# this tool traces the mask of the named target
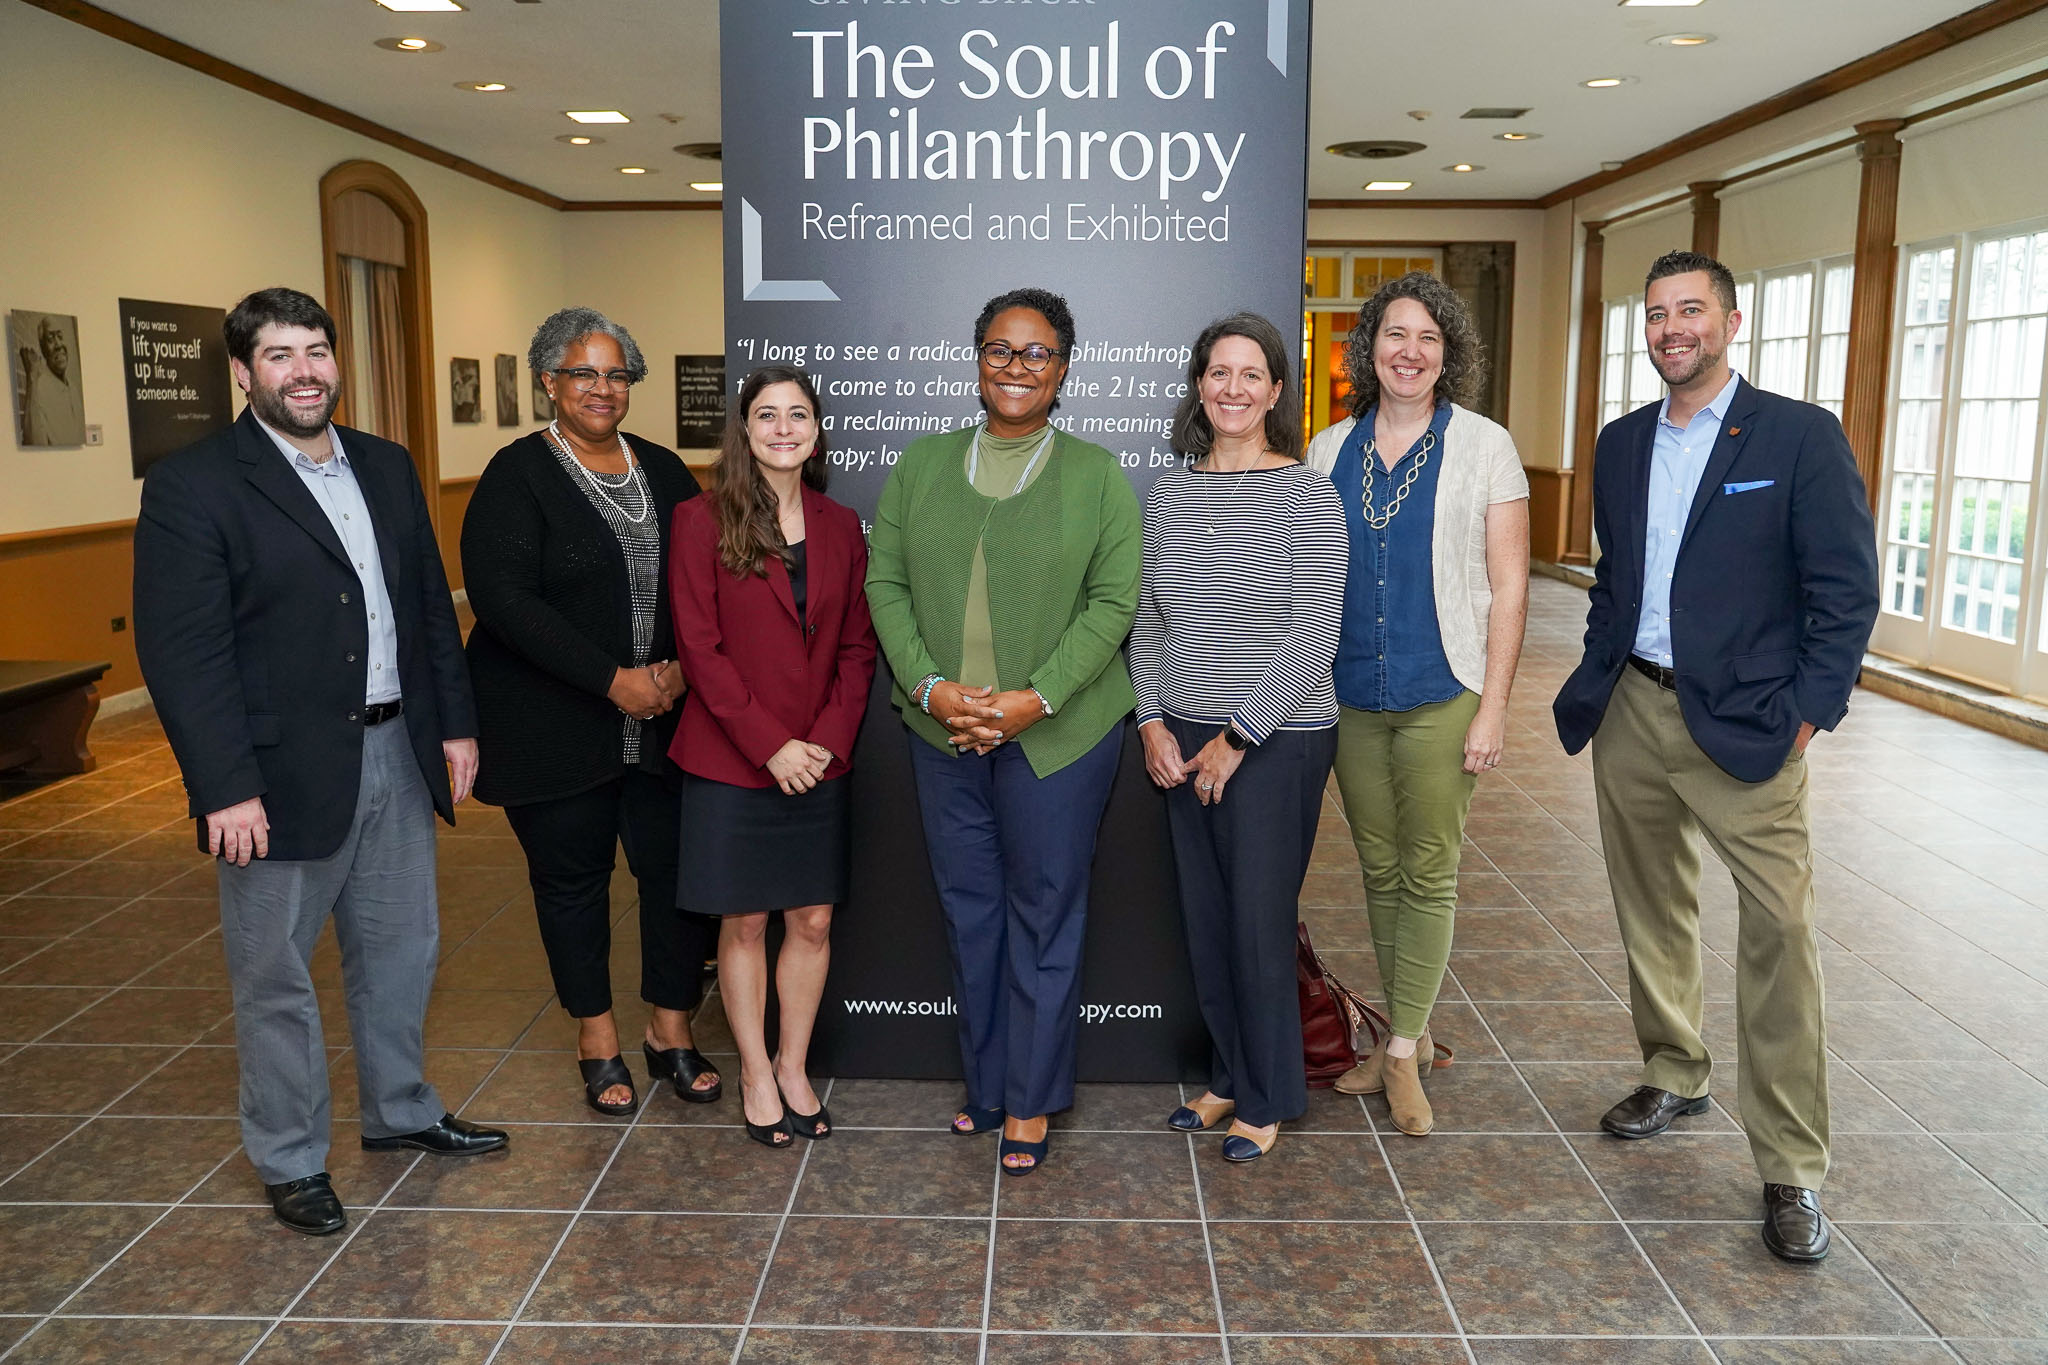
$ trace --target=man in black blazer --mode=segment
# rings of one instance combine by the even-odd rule
[[[309,962],[323,923],[334,916],[356,1060],[364,1148],[467,1154],[504,1147],[507,1135],[454,1118],[422,1075],[423,1023],[438,945],[433,813],[451,822],[476,773],[475,718],[460,634],[421,487],[403,447],[330,422],[340,392],[333,318],[307,294],[270,288],[244,298],[225,321],[231,367],[250,404],[234,425],[154,465],[145,482],[134,544],[136,641],[144,675],[184,778],[201,848],[218,857],[223,941],[235,1004],[243,1143],[282,1223],[309,1235],[337,1232],[346,1220],[325,1168],[329,1139],[327,1060]]]
[[[1632,1015],[1644,1059],[1643,1083],[1601,1119],[1607,1132],[1633,1139],[1662,1133],[1675,1116],[1705,1112],[1711,1060],[1700,1036],[1702,993],[1698,914],[1701,833],[1732,872],[1738,893],[1738,1089],[1741,1117],[1764,1183],[1764,1243],[1785,1260],[1816,1261],[1827,1255],[1831,1235],[1817,1195],[1828,1165],[1829,1131],[1822,984],[1814,919],[1805,750],[1813,735],[1842,721],[1878,609],[1875,534],[1864,485],[1839,422],[1823,408],[1757,390],[1731,372],[1726,351],[1741,322],[1730,272],[1701,253],[1671,252],[1652,265],[1646,283],[1646,344],[1670,394],[1611,423],[1599,435],[1594,473],[1594,525],[1602,552],[1590,595],[1584,657],[1553,703],[1560,740],[1575,754],[1591,740],[1604,852],[1630,973]]]

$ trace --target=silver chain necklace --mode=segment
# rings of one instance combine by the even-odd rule
[[[652,500],[639,478],[639,466],[622,434],[617,434],[616,438],[627,466],[625,473],[616,483],[602,480],[582,463],[559,429],[558,422],[550,422],[547,429],[575,468],[581,473],[594,491],[624,519],[634,525],[644,524],[652,511]],[[639,488],[641,493],[638,515],[630,512],[611,496],[610,490],[622,490],[630,486]]]
[[[1221,493],[1211,492],[1205,499],[1205,510],[1207,514],[1203,526],[1204,533],[1213,538],[1217,533],[1216,510],[1219,503],[1226,504],[1234,503],[1243,484],[1249,475],[1257,469],[1257,460],[1253,464],[1238,472],[1238,477],[1229,486],[1227,490]],[[1212,467],[1208,472],[1213,477],[1228,471],[1216,470]],[[1262,452],[1260,458],[1266,453]]]
[[[1376,512],[1373,503],[1373,466],[1379,461],[1375,441],[1369,438],[1364,442],[1364,455],[1367,462],[1363,472],[1362,514],[1365,524],[1376,530],[1384,530],[1398,513],[1435,445],[1435,434],[1433,430],[1425,432],[1421,442],[1421,449],[1414,463],[1401,480],[1391,501],[1383,512]]]

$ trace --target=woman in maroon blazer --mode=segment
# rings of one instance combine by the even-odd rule
[[[830,1118],[807,1077],[806,1054],[827,971],[831,908],[846,895],[849,756],[867,704],[877,647],[863,588],[868,555],[857,515],[825,496],[826,452],[816,388],[804,371],[772,365],[751,373],[727,422],[714,493],[677,507],[672,534],[671,599],[679,657],[689,688],[670,755],[683,770],[682,834],[693,853],[678,881],[678,902],[687,911],[724,917],[719,940],[719,985],[740,1056],[745,1123],[750,1137],[774,1148],[830,1136]],[[770,1062],[764,1042],[767,919],[783,910],[786,935],[775,966],[780,1028],[777,1056]]]

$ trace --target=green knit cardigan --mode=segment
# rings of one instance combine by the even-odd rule
[[[965,603],[977,543],[985,557],[998,691],[1036,687],[1055,713],[1027,728],[1017,739],[1037,776],[1045,777],[1083,756],[1134,707],[1135,698],[1119,653],[1134,618],[1141,572],[1141,516],[1138,500],[1113,453],[1058,431],[1045,468],[1022,493],[997,502],[976,492],[967,479],[964,460],[975,428],[919,438],[904,451],[885,484],[870,540],[867,594],[875,628],[895,678],[894,701],[912,732],[935,746],[949,749],[947,728],[920,710],[908,692],[931,672],[954,679],[960,666]]]

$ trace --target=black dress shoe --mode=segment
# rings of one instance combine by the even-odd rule
[[[387,1151],[410,1148],[441,1155],[475,1155],[505,1147],[509,1140],[507,1132],[474,1124],[451,1115],[446,1115],[434,1125],[413,1133],[376,1138],[364,1136],[360,1142],[365,1151]]]
[[[1831,1243],[1831,1226],[1821,1208],[1817,1192],[1790,1185],[1767,1183],[1764,1187],[1765,1210],[1762,1227],[1762,1240],[1772,1253],[1788,1262],[1803,1263],[1818,1262],[1827,1256]]]
[[[1626,1139],[1648,1138],[1664,1132],[1675,1117],[1703,1114],[1709,1107],[1708,1097],[1687,1098],[1655,1087],[1644,1085],[1636,1088],[1631,1095],[1611,1108],[1600,1120],[1601,1127],[1607,1132]]]
[[[329,1235],[342,1230],[347,1223],[343,1207],[333,1190],[329,1173],[323,1172],[278,1184],[266,1184],[265,1189],[278,1221],[295,1232],[313,1236]]]

